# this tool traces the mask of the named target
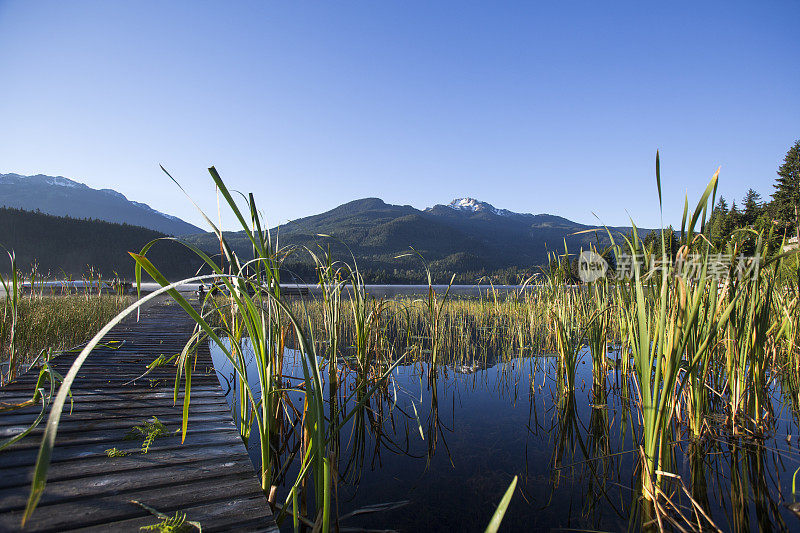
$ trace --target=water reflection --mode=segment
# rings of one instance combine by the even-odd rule
[[[669,501],[656,508],[641,505],[636,411],[628,382],[616,366],[603,383],[593,383],[590,364],[578,364],[575,392],[560,395],[555,358],[527,356],[504,361],[489,359],[432,367],[422,360],[398,367],[374,396],[365,397],[364,376],[343,364],[335,374],[337,383],[329,383],[328,422],[338,427],[329,448],[335,459],[333,477],[339,482],[334,504],[342,516],[369,505],[409,500],[408,506],[348,518],[342,527],[389,528],[404,531],[482,531],[512,476],[520,475],[518,490],[504,520],[504,530],[515,531],[560,528],[597,531],[641,530],[661,526],[686,530],[776,531],[799,528],[800,522],[786,506],[792,502],[792,475],[800,464],[800,456],[785,437],[798,434],[796,393],[783,391],[777,384],[772,392],[775,414],[766,433],[757,439],[731,435],[717,426],[703,440],[694,440],[675,427],[671,473],[665,491]],[[276,460],[284,480],[296,479],[298,461],[292,461],[302,448],[302,440],[291,426],[279,428],[280,457]],[[287,351],[283,370],[287,386],[295,384],[302,371],[292,351]],[[289,393],[289,408],[302,417],[302,394]],[[224,389],[230,378],[225,362],[214,356]],[[248,442],[254,464],[259,464],[257,435]],[[313,506],[313,490],[306,490],[305,506]],[[343,424],[340,414],[355,409],[355,414]],[[229,397],[234,407],[237,392],[233,386]]]

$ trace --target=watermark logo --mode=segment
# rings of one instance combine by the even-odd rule
[[[602,256],[593,251],[583,251],[580,255],[578,261],[578,275],[581,281],[585,283],[592,282],[604,277],[608,269],[608,264]]]
[[[705,278],[722,280],[733,277],[739,280],[746,278],[756,278],[760,272],[761,260],[760,255],[750,256],[716,253],[707,255],[695,254],[682,255],[675,259],[653,255],[649,257],[649,261],[642,255],[621,254],[617,257],[615,279],[633,279],[637,270],[645,277],[650,277],[657,274],[663,274],[679,276],[692,280],[698,279],[705,274]]]

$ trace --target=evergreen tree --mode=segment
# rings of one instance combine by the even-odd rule
[[[747,192],[744,200],[743,223],[748,226],[754,226],[763,209],[760,195],[754,190],[751,187]]]
[[[668,258],[673,259],[676,255],[680,245],[678,236],[673,227],[671,225],[663,230],[664,240],[665,244],[663,249],[666,253]],[[647,234],[643,240],[643,245],[650,253],[660,257],[662,250],[662,230],[653,230]]]
[[[742,215],[737,206],[735,200],[734,200],[731,207],[727,217],[727,221],[729,226],[729,231],[732,231],[742,226]]]
[[[95,220],[53,216],[44,213],[11,208],[0,208],[0,242],[7,250],[14,250],[19,268],[27,272],[30,265],[36,264],[39,273],[49,278],[73,277],[79,279],[91,268],[106,278],[117,276],[130,281],[134,276],[134,262],[128,252],[138,252],[148,241],[166,236],[156,231],[141,227]],[[201,263],[194,253],[175,242],[164,241],[151,248],[148,257],[168,279],[179,279],[193,275]],[[9,261],[0,262],[0,272],[8,273]]]
[[[715,247],[720,248],[728,237],[731,231],[728,216],[728,205],[724,197],[720,197],[712,211],[707,228],[708,238]]]
[[[795,224],[795,235],[800,241],[800,139],[788,150],[782,164],[777,171],[778,177],[775,184],[775,191],[772,196],[776,205],[779,219],[787,225]]]

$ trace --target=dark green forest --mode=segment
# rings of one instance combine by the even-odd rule
[[[91,269],[107,277],[117,277],[127,280],[134,279],[134,261],[127,252],[138,252],[148,241],[166,236],[156,231],[133,225],[113,223],[97,220],[60,217],[37,212],[11,208],[0,208],[0,243],[8,251],[13,251],[16,257],[18,269],[27,274],[35,267],[40,275],[52,278],[69,277],[77,279],[89,274]],[[153,247],[148,256],[169,278],[178,279],[192,275],[200,263],[197,257],[182,245],[174,242],[162,242]],[[7,260],[0,260],[0,272],[9,273],[11,262]]]

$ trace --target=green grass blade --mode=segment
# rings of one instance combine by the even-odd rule
[[[511,500],[518,481],[518,476],[515,476],[497,507],[484,533],[495,533],[498,531]]]
[[[656,158],[656,177],[658,193],[659,201],[659,205],[662,209],[662,192],[660,172],[660,161],[659,152],[657,149]]]

